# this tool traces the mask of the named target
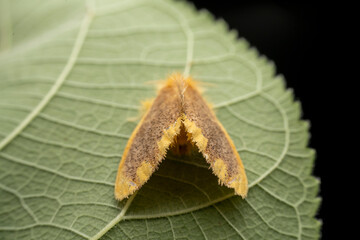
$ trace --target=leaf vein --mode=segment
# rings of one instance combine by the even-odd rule
[[[45,96],[33,110],[7,137],[0,142],[0,150],[6,146],[27,127],[32,121],[44,108],[50,101],[58,91],[69,74],[74,66],[79,54],[86,37],[87,32],[90,26],[93,16],[93,14],[88,11],[85,16],[81,24],[79,32],[74,45],[72,51],[66,64],[64,68],[58,78],[54,84]]]
[[[72,176],[62,173],[56,171],[33,163],[21,160],[19,158],[12,156],[9,155],[5,153],[0,153],[0,157],[1,156],[5,159],[30,167],[44,171],[48,172],[52,174],[57,175],[66,179],[72,180],[74,181],[78,181],[96,184],[101,184],[107,186],[114,186],[114,184],[109,182],[101,181],[96,180],[84,179],[77,177]]]

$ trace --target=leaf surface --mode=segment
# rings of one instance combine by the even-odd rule
[[[94,2],[72,1],[2,1],[0,9],[0,194],[0,239],[141,239],[179,239],[318,239],[320,224],[314,217],[320,202],[318,196],[318,180],[311,176],[315,151],[308,149],[308,123],[300,120],[301,110],[298,102],[294,102],[292,91],[286,90],[282,76],[275,76],[275,66],[251,48],[244,39],[238,39],[236,33],[228,30],[224,22],[214,20],[208,12],[197,10],[185,3],[166,0],[144,1],[119,1],[111,0]],[[213,105],[219,119],[231,136],[245,165],[250,187],[248,197],[244,200],[234,195],[232,190],[219,185],[203,159],[198,155],[181,158],[169,155],[163,162],[158,170],[137,194],[122,202],[117,202],[113,195],[117,167],[127,141],[138,121],[133,120],[138,114],[141,101],[154,97],[156,93],[153,83],[175,71],[185,73],[204,83],[204,95]]]

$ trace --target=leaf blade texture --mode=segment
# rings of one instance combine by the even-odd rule
[[[314,217],[320,201],[317,196],[319,183],[311,174],[315,152],[307,148],[309,124],[301,119],[300,103],[294,102],[292,91],[286,90],[283,76],[275,76],[275,66],[227,27],[223,21],[216,20],[206,11],[197,11],[186,3],[170,1],[108,1],[95,2],[77,1],[1,1],[0,51],[0,235],[2,239],[109,239],[178,238],[201,239],[318,239],[320,224]],[[113,198],[113,187],[118,164],[127,141],[137,122],[130,120],[137,116],[141,101],[155,96],[154,87],[149,82],[162,79],[174,71],[189,74],[206,85],[205,97],[214,105],[217,116],[231,136],[244,163],[249,180],[249,196],[244,200],[233,195],[232,190],[220,186],[204,161],[198,156],[179,158],[169,155],[163,162],[158,170],[136,195],[119,203]]]

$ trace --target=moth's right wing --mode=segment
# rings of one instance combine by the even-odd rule
[[[234,144],[225,129],[216,117],[214,113],[200,93],[197,89],[195,85],[190,83],[187,88],[184,94],[184,110],[185,116],[184,123],[186,131],[190,133],[190,137],[197,146],[211,167],[214,173],[218,178],[220,183],[234,189],[236,194],[245,198],[248,191],[248,183],[243,164],[237,151]]]

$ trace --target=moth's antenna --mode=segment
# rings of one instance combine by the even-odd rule
[[[181,88],[180,87],[181,91],[180,93],[181,97],[181,104],[183,108],[184,101],[185,85],[185,80],[183,76],[184,75],[180,75],[180,79],[178,80],[180,80]]]
[[[189,84],[188,83],[188,77],[184,77],[183,75],[182,79],[183,85],[182,94],[184,95],[185,92]]]

